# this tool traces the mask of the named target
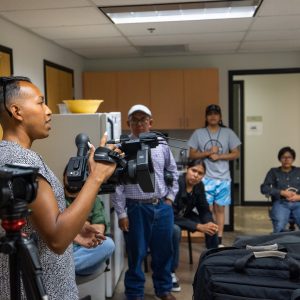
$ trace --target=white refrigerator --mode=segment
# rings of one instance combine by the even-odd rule
[[[76,156],[77,152],[77,148],[75,142],[75,137],[80,133],[86,133],[89,137],[91,142],[95,147],[99,146],[100,139],[106,130],[108,134],[108,139],[115,139],[120,137],[121,131],[121,116],[120,112],[113,112],[109,113],[81,114],[52,114],[52,128],[49,137],[45,139],[35,141],[32,147],[32,149],[41,155],[47,164],[62,182],[63,173],[64,169],[70,158]],[[117,283],[124,268],[124,241],[122,232],[118,226],[118,220],[116,215],[113,210],[109,195],[100,195],[105,205],[106,213],[111,225],[111,231],[112,237],[115,243],[116,249],[110,260],[109,271],[105,273],[106,297],[112,297]]]

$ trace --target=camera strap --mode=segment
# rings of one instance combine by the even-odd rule
[[[124,158],[116,152],[109,149],[105,147],[99,147],[95,150],[94,159],[97,162],[101,162],[116,163],[121,166],[124,167],[128,164]]]

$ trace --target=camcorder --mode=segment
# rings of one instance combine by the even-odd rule
[[[151,157],[151,148],[157,147],[159,143],[159,139],[157,134],[152,132],[140,133],[139,139],[132,139],[127,135],[121,135],[120,139],[108,141],[107,144],[119,144],[119,148],[126,155],[123,157],[116,152],[104,147],[99,147],[95,150],[94,159],[97,162],[101,162],[116,163],[117,165],[113,174],[101,187],[98,194],[114,193],[117,185],[128,184],[138,184],[144,192],[154,192],[155,186],[155,178],[152,160]],[[85,181],[88,175],[88,154],[89,147],[88,145],[89,139],[88,135],[82,133],[77,135],[75,141],[77,148],[77,157],[71,157],[67,166],[67,173],[68,189],[73,192],[79,192]]]
[[[33,201],[36,197],[37,189],[38,184],[36,179],[37,177],[38,168],[30,167],[25,165],[13,164],[7,164],[0,167],[0,219],[2,216],[3,211],[12,210],[17,210],[18,207],[22,208]]]

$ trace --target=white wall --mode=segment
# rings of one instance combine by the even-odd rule
[[[245,117],[244,131],[245,143],[244,147],[245,151],[244,161],[245,171],[245,201],[265,201],[266,199],[260,192],[260,185],[263,181],[267,172],[272,167],[280,166],[277,156],[279,149],[286,146],[292,147],[300,157],[300,137],[299,133],[300,117],[300,74],[296,74],[258,75],[236,76],[235,79],[240,80],[244,80],[245,88],[245,97],[244,101]],[[262,116],[262,134],[256,135],[251,135],[247,129],[247,116]],[[295,165],[299,165],[300,159],[296,157]]]
[[[84,59],[81,57],[53,43],[17,26],[12,23],[0,18],[0,44],[13,49],[13,59],[14,75],[26,76],[30,78],[41,90],[44,94],[44,81],[43,60],[45,59],[55,63],[69,68],[74,70],[75,98],[81,98],[82,94],[82,86],[81,75],[84,63]]]
[[[254,69],[289,68],[300,67],[300,52],[290,52],[288,53],[275,53],[239,54],[217,55],[185,56],[174,56],[162,57],[118,59],[86,60],[84,68],[85,71],[125,70],[165,69],[186,68],[198,68],[213,67],[219,69],[220,83],[220,104],[222,107],[224,123],[228,122],[228,70]]]

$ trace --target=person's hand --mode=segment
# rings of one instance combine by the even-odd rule
[[[297,193],[293,193],[293,195],[285,199],[289,200],[287,201],[293,202],[300,201],[300,195],[296,194]]]
[[[216,153],[214,153],[209,156],[209,157],[212,161],[216,161],[220,159],[220,155]]]
[[[91,145],[88,162],[90,176],[94,176],[99,179],[102,183],[107,181],[112,175],[116,167],[116,164],[114,163],[99,162],[95,162],[94,158],[95,148],[93,145]],[[107,133],[105,133],[102,137],[100,142],[100,146],[104,148],[107,140]],[[118,152],[120,151],[119,149]]]
[[[172,206],[173,202],[173,201],[169,199],[165,199],[164,202],[166,204]]]
[[[207,234],[212,236],[213,235],[217,233],[218,231],[218,225],[212,222],[208,222],[210,223],[202,224],[197,224],[197,231],[199,231]]]
[[[89,222],[86,222],[83,227],[80,233],[75,237],[74,242],[75,242],[80,245],[87,248],[97,247],[98,245],[102,244],[106,237],[97,230],[93,225],[89,224]]]
[[[129,230],[129,219],[127,217],[119,219],[119,228],[123,231],[124,231],[128,232]]]
[[[211,147],[211,154],[217,154],[219,151],[219,147],[214,145],[214,146]]]
[[[286,190],[282,190],[280,191],[280,195],[287,199],[289,202],[290,200],[288,199],[291,199],[297,194],[293,191],[291,191],[287,189]]]

